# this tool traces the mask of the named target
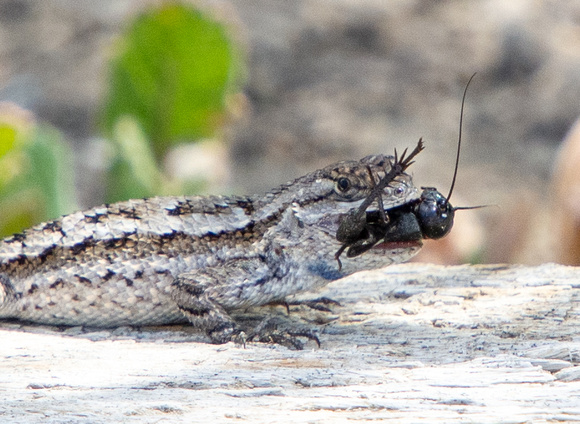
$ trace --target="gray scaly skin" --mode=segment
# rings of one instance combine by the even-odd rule
[[[309,174],[259,197],[163,197],[121,202],[71,214],[50,222],[39,225],[0,242],[0,317],[41,324],[98,327],[157,325],[189,322],[206,332],[215,343],[223,343],[236,338],[241,332],[228,313],[232,310],[282,301],[289,295],[317,288],[357,271],[376,268],[408,260],[421,248],[421,242],[379,244],[360,257],[344,259],[340,272],[334,256],[341,245],[336,238],[340,217],[359,205],[368,197],[376,183],[390,168],[392,157],[379,155],[335,164]],[[402,174],[383,190],[382,199],[385,210],[419,198],[408,174]]]

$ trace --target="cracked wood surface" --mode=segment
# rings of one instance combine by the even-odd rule
[[[316,311],[303,306],[292,306],[290,318],[320,329],[321,349],[309,342],[304,351],[292,351],[279,346],[249,344],[246,349],[230,344],[217,346],[205,343],[205,336],[186,326],[89,331],[78,328],[60,329],[8,323],[0,324],[0,367],[0,421],[9,423],[202,422],[335,422],[381,420],[388,422],[480,422],[499,423],[580,421],[580,269],[550,264],[534,267],[495,265],[445,267],[425,264],[405,264],[357,274],[334,283],[319,292],[301,298],[329,297],[342,303],[329,313]],[[268,314],[286,316],[284,307],[266,307],[249,311],[243,318]]]

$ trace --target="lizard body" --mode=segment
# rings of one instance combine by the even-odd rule
[[[114,327],[124,325],[156,325],[186,322],[206,331],[214,342],[223,343],[240,333],[229,312],[236,309],[279,301],[292,294],[317,288],[362,269],[372,269],[407,260],[419,251],[421,240],[379,244],[360,257],[347,259],[339,271],[334,255],[340,245],[336,238],[340,217],[363,203],[376,185],[375,179],[385,175],[390,169],[393,157],[377,155],[354,161],[340,162],[309,174],[261,196],[161,197],[126,201],[74,213],[34,227],[0,242],[0,317],[45,324],[99,327]],[[419,196],[408,175],[403,173],[381,191],[385,210],[416,200]]]

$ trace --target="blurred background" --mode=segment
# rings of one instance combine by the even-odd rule
[[[457,212],[455,229],[445,240],[427,243],[417,260],[445,263],[482,262],[538,263],[551,261],[580,265],[580,126],[571,130],[580,113],[580,0],[415,0],[209,0],[205,1],[69,0],[0,0],[0,229],[4,235],[74,210],[126,198],[182,193],[257,194],[335,161],[414,147],[421,136],[427,145],[410,170],[417,186],[435,186],[445,195],[451,183],[457,144],[461,97],[469,76],[477,72],[466,96],[461,166],[452,202],[456,206],[495,205],[484,209]]]

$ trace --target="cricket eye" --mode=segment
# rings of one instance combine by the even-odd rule
[[[338,191],[343,192],[343,193],[349,190],[351,186],[351,183],[349,179],[345,177],[340,177],[339,179],[338,177],[337,183],[336,183]]]

